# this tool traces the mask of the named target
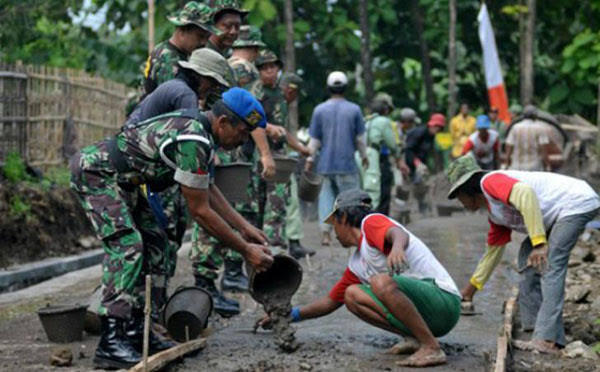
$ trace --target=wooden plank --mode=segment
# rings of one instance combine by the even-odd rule
[[[156,371],[164,367],[171,362],[192,352],[205,348],[207,344],[206,338],[202,338],[183,343],[169,349],[153,355],[147,360],[147,371],[149,372]],[[145,369],[143,361],[137,364],[128,371],[130,372],[141,372]]]
[[[500,333],[497,340],[497,351],[494,372],[505,372],[508,356],[508,348],[512,340],[514,316],[516,312],[517,304],[518,289],[516,287],[512,289],[512,295],[506,302],[504,308],[504,316],[503,323],[500,329]]]

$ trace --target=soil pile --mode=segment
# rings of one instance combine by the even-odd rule
[[[49,257],[69,255],[93,248],[94,241],[91,237],[94,233],[76,196],[67,188],[52,187],[45,189],[37,185],[29,185],[25,183],[12,184],[7,182],[0,182],[0,235],[2,239],[0,250],[0,269],[16,264],[38,260]]]

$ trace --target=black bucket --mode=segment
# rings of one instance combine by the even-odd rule
[[[197,338],[200,334],[207,326],[209,317],[213,308],[213,303],[211,295],[206,290],[196,287],[185,287],[177,289],[167,302],[164,312],[165,323],[170,335],[178,342],[186,342],[188,336],[190,340]],[[188,330],[186,336],[186,326]]]
[[[59,343],[67,343],[82,340],[82,335],[84,327],[84,323],[86,315],[87,305],[78,305],[54,306],[47,306],[38,310],[38,315],[42,324],[49,341]]]
[[[321,176],[313,172],[302,172],[299,182],[298,189],[298,194],[299,198],[305,201],[309,202],[313,202],[317,200],[319,195],[323,180]]]
[[[290,176],[295,170],[297,166],[298,161],[296,158],[283,156],[275,156],[273,157],[275,164],[276,170],[275,174],[271,177],[264,178],[266,181],[276,183],[285,183],[290,181]]]
[[[302,281],[302,266],[293,258],[283,254],[274,255],[274,261],[271,267],[266,271],[258,273],[251,269],[249,270],[250,274],[250,278],[249,291],[254,300],[265,305],[267,298],[271,301],[279,299],[290,299],[298,289]]]
[[[249,196],[247,190],[251,175],[251,163],[241,162],[236,162],[228,164],[220,165],[215,166],[215,184],[230,203],[243,202],[249,201]]]

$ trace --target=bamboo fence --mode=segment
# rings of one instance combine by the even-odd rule
[[[125,120],[125,111],[128,89],[125,85],[97,77],[78,70],[26,65],[0,65],[0,164],[9,152],[18,152],[29,165],[45,169],[49,167],[65,164],[68,158],[78,149],[116,132]]]

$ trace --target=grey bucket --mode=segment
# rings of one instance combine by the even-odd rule
[[[230,203],[241,202],[245,202],[249,201],[249,196],[247,190],[251,175],[251,163],[243,162],[234,162],[234,163],[219,165],[215,166],[215,184]]]
[[[323,180],[321,176],[313,172],[302,172],[299,182],[298,189],[298,194],[299,198],[305,201],[312,202],[316,201],[319,195]]]
[[[266,299],[283,298],[291,298],[301,284],[303,274],[301,265],[293,258],[284,254],[279,254],[274,256],[274,261],[271,267],[266,271],[258,273],[251,268],[248,269],[250,281],[249,286],[249,291],[254,300],[265,305]]]
[[[271,177],[265,178],[266,181],[276,183],[285,183],[289,181],[291,175],[296,169],[298,161],[296,158],[289,157],[283,156],[275,156],[273,157],[275,164],[276,170],[275,174]]]
[[[82,336],[86,312],[88,305],[78,305],[52,306],[49,305],[38,310],[38,315],[42,324],[49,341],[59,343],[67,343],[82,340]]]
[[[187,335],[190,340],[195,339],[207,326],[209,317],[213,308],[213,303],[211,295],[203,289],[196,287],[183,287],[176,290],[167,302],[164,312],[164,317],[166,326],[169,333],[176,341],[181,342],[187,341],[186,332],[186,326],[188,330]]]

